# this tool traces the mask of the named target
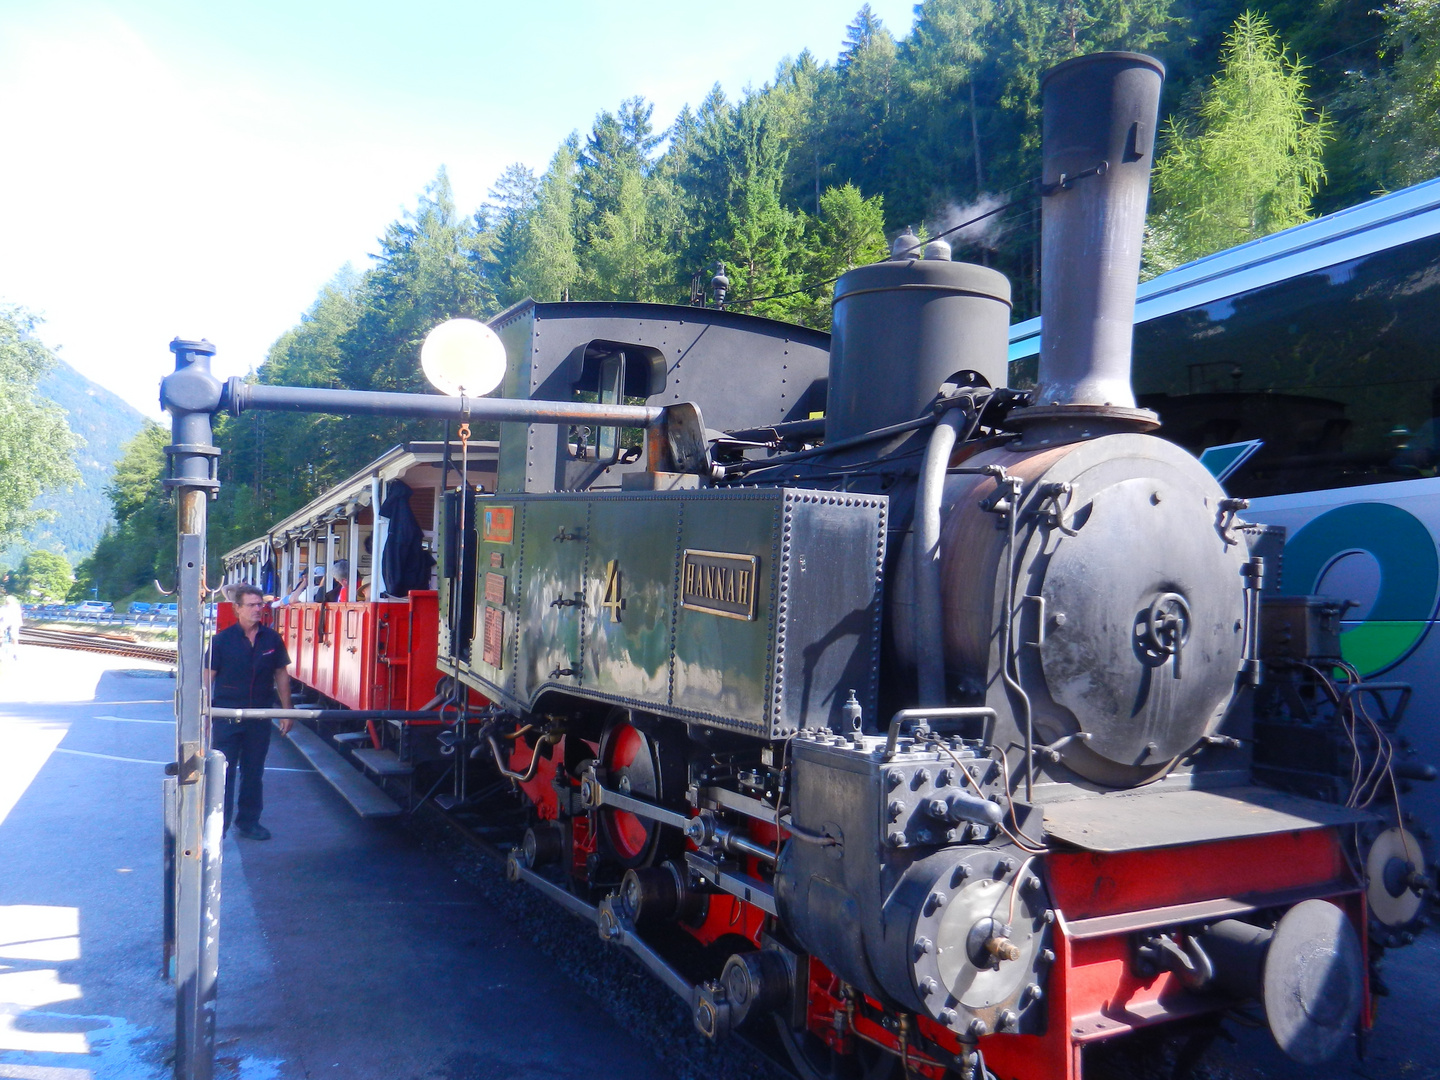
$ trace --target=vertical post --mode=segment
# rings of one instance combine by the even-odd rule
[[[209,1078],[213,1068],[214,1038],[218,972],[226,758],[221,752],[211,749],[206,755],[204,765],[204,813],[202,837],[200,926],[202,946],[199,951],[197,971],[197,993],[194,1005],[203,1042],[203,1055],[196,1055],[196,1061],[203,1057],[204,1067],[193,1069],[191,1076]]]
[[[163,863],[163,891],[164,901],[163,924],[162,961],[161,976],[168,981],[173,981],[175,976],[174,970],[176,938],[175,915],[175,904],[177,781],[176,777],[166,777],[163,782],[164,800]]]
[[[382,518],[379,511],[383,501],[383,483],[377,473],[371,477],[372,503],[372,516],[371,581],[370,596],[373,602],[381,599],[385,590],[382,563],[382,555],[387,533],[388,519]]]
[[[174,836],[175,840],[174,910],[176,1005],[175,1077],[179,1080],[213,1080],[215,973],[218,957],[218,903],[207,904],[207,877],[214,877],[217,901],[221,850],[217,831],[213,846],[206,843],[207,810],[217,798],[223,800],[223,761],[218,773],[210,763],[209,736],[204,716],[203,644],[207,502],[218,487],[214,466],[219,452],[213,442],[212,417],[220,402],[221,384],[210,371],[211,343],[176,340],[170,346],[175,355],[175,371],[162,382],[161,402],[172,415],[172,444],[165,450],[170,459],[170,475],[164,484],[175,492],[177,511],[177,646],[176,735]]]
[[[347,557],[349,564],[347,579],[347,598],[353,602],[358,598],[358,587],[360,538],[358,517],[359,511],[358,507],[349,519],[349,533],[347,545]]]

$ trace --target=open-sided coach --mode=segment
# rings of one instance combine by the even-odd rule
[[[237,709],[292,707],[288,667],[290,659],[281,635],[261,623],[264,601],[262,590],[248,584],[235,587],[232,596],[238,623],[214,635],[207,658],[206,675],[213,707]],[[271,721],[259,719],[234,720],[216,719],[212,722],[211,745],[224,754],[227,759],[224,816],[226,832],[233,823],[239,836],[256,840],[270,840],[271,834],[259,821],[263,806],[263,772],[271,736]],[[287,719],[279,722],[282,734],[288,734],[293,722]]]

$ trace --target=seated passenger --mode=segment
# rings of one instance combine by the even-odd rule
[[[337,559],[333,565],[331,587],[325,592],[324,599],[329,602],[348,602],[348,578],[349,567],[347,559]]]
[[[297,584],[289,593],[274,602],[274,606],[303,602],[307,599],[306,590],[310,587],[303,576]],[[323,583],[325,571],[323,565],[317,565],[311,570],[310,578],[313,583],[313,588],[308,595],[308,599],[313,602],[318,602],[323,599]]]

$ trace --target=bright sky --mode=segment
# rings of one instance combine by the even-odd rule
[[[559,140],[635,93],[654,101],[656,127],[665,127],[686,102],[697,104],[716,79],[731,96],[770,79],[780,58],[808,49],[832,61],[861,0],[743,0],[690,4],[568,0],[492,3],[265,0],[206,5],[187,0],[0,0],[0,116],[4,116],[4,167],[0,169],[0,302],[20,304],[43,316],[42,338],[74,367],[156,417],[158,381],[172,365],[167,343],[176,335],[215,341],[219,374],[239,374],[254,366],[347,261],[362,270],[386,225],[410,207],[441,165],[447,167],[462,211],[477,207],[504,166],[516,160],[542,171]],[[911,24],[913,0],[871,0],[872,7],[899,37]]]

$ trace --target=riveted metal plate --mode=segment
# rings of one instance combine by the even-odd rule
[[[516,508],[506,610],[515,620],[516,659],[509,675],[493,664],[482,669],[475,686],[527,706],[549,688],[772,739],[801,728],[838,724],[850,689],[868,714],[876,709],[887,499],[879,496],[771,489],[745,490],[515,495],[504,498]],[[688,605],[684,572],[688,552],[692,575]],[[707,586],[692,579],[708,565],[712,578]]]
[[[671,611],[680,508],[672,502],[647,500],[626,503],[622,512],[604,502],[592,505],[589,551],[590,574],[586,586],[586,684],[601,694],[669,704]]]

